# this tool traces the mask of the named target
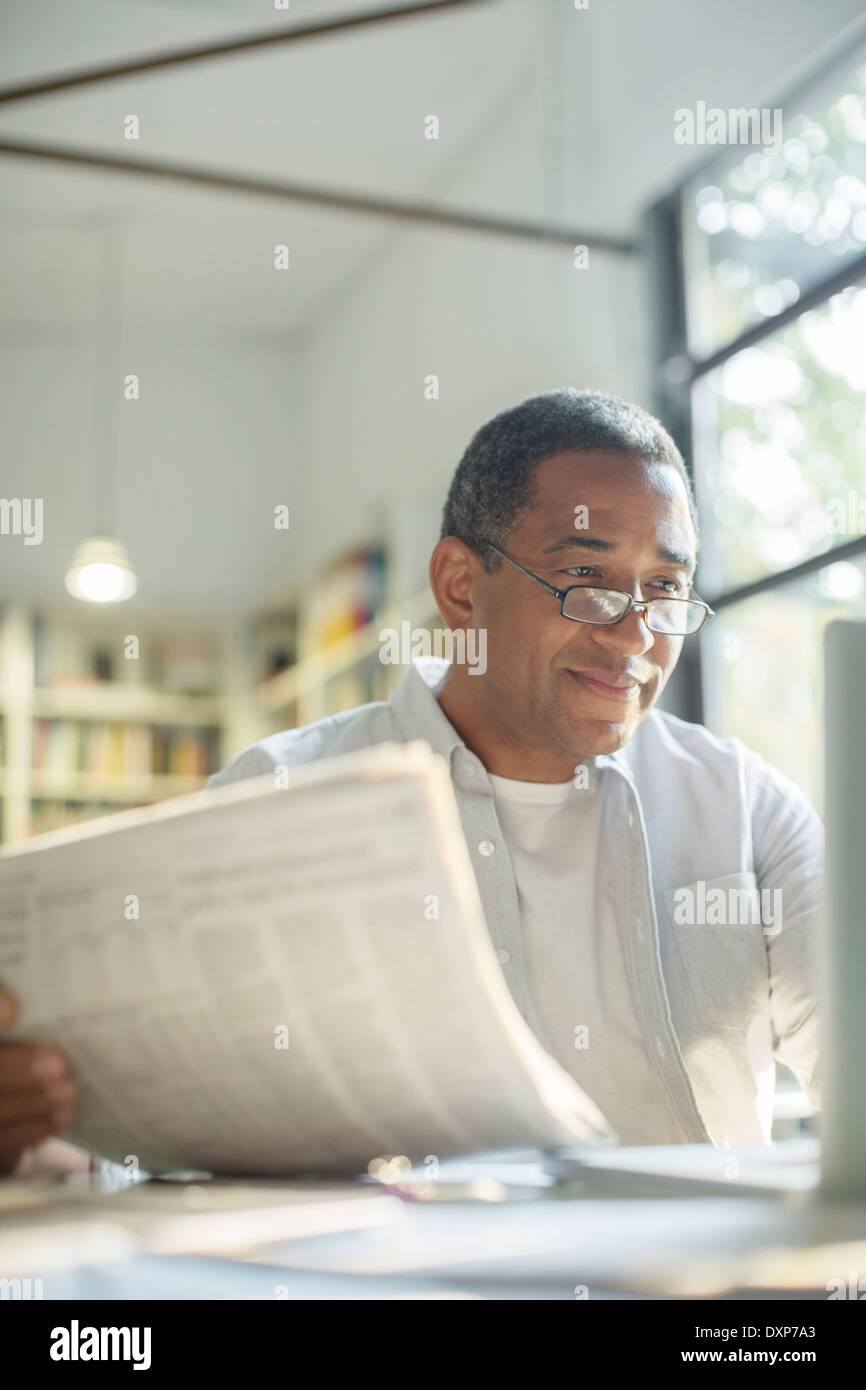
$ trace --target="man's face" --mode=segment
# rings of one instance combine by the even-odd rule
[[[683,638],[653,634],[634,610],[613,626],[591,626],[563,618],[558,600],[503,559],[496,573],[478,575],[474,590],[472,626],[487,628],[487,670],[484,676],[484,704],[499,736],[516,748],[539,751],[538,767],[572,767],[582,758],[613,752],[624,745],[660,695],[680,655]],[[683,479],[673,466],[651,464],[632,454],[564,451],[535,468],[532,509],[510,533],[502,549],[558,590],[577,584],[616,589],[646,601],[662,595],[688,597],[695,562],[696,540]]]

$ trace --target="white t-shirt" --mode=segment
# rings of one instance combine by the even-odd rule
[[[519,899],[527,999],[527,1019],[544,1047],[595,1101],[625,1145],[686,1142],[646,1052],[625,969],[618,926],[611,904],[595,891],[602,790],[592,768],[587,789],[572,782],[554,784],[522,782],[491,775],[496,811],[514,868]]]

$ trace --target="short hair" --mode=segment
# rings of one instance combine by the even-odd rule
[[[699,523],[691,481],[676,443],[657,419],[640,406],[601,392],[566,387],[535,395],[497,414],[478,429],[467,447],[454,474],[444,506],[440,538],[455,536],[480,553],[483,569],[492,573],[502,561],[485,541],[503,548],[509,533],[531,508],[534,470],[538,464],[564,450],[636,453],[649,462],[672,465],[684,479],[691,519],[698,537]]]

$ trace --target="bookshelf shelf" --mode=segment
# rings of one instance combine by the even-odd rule
[[[207,674],[206,663],[185,660],[190,651],[198,658],[206,647],[212,658],[210,676],[216,686],[227,640],[225,630],[216,627],[192,641],[182,624],[166,621],[161,628],[144,633],[145,660],[158,653],[157,668],[169,688],[159,688],[150,673],[143,679],[130,679],[121,662],[124,625],[99,617],[98,628],[90,614],[74,627],[66,616],[45,618],[29,609],[7,606],[0,616],[0,803],[3,842],[17,842],[35,833],[131,805],[146,804],[202,788],[208,772],[223,763],[227,731],[244,730],[234,702],[219,694],[187,694],[169,687]],[[90,662],[95,649],[113,655],[113,666],[124,675],[113,680],[95,678]],[[38,680],[41,668],[49,677]]]
[[[30,775],[31,796],[36,799],[115,802],[120,804],[149,802],[201,789],[204,779],[197,776],[164,774],[142,775],[128,774],[113,776],[83,772],[54,772],[36,768]]]
[[[361,662],[376,654],[380,646],[379,635],[384,628],[393,628],[399,631],[401,623],[408,621],[414,626],[424,626],[432,620],[436,613],[435,605],[428,589],[403,603],[385,610],[381,616],[321,651],[307,657],[289,670],[272,678],[258,687],[256,697],[261,708],[273,712],[282,710],[307,696],[315,694],[325,683],[348,673]]]
[[[323,606],[318,585],[298,643],[295,639],[300,621],[297,603],[249,620],[214,625],[190,638],[190,625],[168,619],[141,638],[145,664],[132,675],[120,657],[125,626],[89,616],[72,625],[67,613],[46,615],[8,604],[0,613],[0,840],[15,843],[36,833],[127,806],[146,804],[201,789],[209,771],[225,765],[246,747],[278,729],[296,727],[368,700],[386,698],[404,671],[378,662],[382,629],[429,628],[439,621],[429,588],[368,618],[383,597],[380,556],[368,561],[356,552],[337,574],[336,588]],[[207,678],[214,693],[183,693],[183,683],[193,690]],[[278,672],[264,681],[262,675],[268,668]]]
[[[95,686],[65,689],[37,689],[33,691],[32,710],[34,717],[96,721],[131,721],[152,724],[179,725],[196,727],[221,725],[224,714],[224,702],[220,696],[175,695],[145,687]]]

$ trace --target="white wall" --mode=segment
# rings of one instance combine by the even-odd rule
[[[398,562],[394,591],[401,596],[422,585],[448,481],[472,432],[492,413],[534,392],[565,384],[604,389],[652,405],[645,276],[639,262],[590,251],[590,270],[575,271],[568,246],[542,251],[521,243],[450,233],[412,233],[384,237],[377,261],[343,284],[341,298],[312,332],[304,368],[312,475],[302,487],[310,534],[304,564],[363,535],[373,516],[391,514]],[[818,8],[804,0],[731,0],[725,5],[696,5],[693,0],[619,0],[578,15],[560,3],[547,6],[541,65],[490,122],[488,142],[471,154],[444,192],[451,206],[496,208],[504,215],[544,216],[592,231],[634,232],[645,204],[703,160],[707,152],[673,144],[673,111],[701,99],[728,106],[771,101],[863,10],[858,0],[832,0]],[[432,372],[441,378],[440,400],[424,400],[423,381]]]
[[[140,376],[140,400],[127,402],[122,395],[123,372],[116,372],[117,448],[109,451],[121,460],[115,528],[128,544],[133,563],[147,579],[146,594],[130,601],[128,612],[207,612],[211,618],[234,612],[240,596],[278,592],[291,565],[291,534],[275,531],[271,520],[276,503],[291,503],[293,473],[303,478],[308,459],[304,437],[300,355],[289,352],[242,350],[228,344],[174,335],[135,339],[124,353],[124,367]],[[3,496],[44,498],[44,544],[25,548],[21,537],[3,536],[0,551],[0,590],[24,602],[64,602],[63,578],[78,543],[95,530],[100,518],[94,506],[93,474],[98,435],[111,425],[111,411],[101,407],[95,420],[92,354],[87,338],[65,340],[54,331],[23,340],[0,339],[0,412],[4,421]],[[66,599],[70,611],[77,611],[76,600]]]

